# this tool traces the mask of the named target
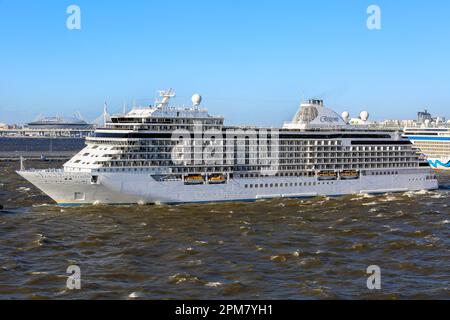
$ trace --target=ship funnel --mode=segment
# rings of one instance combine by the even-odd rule
[[[319,106],[323,106],[324,105],[323,100],[315,99],[309,99],[308,102],[308,104]]]

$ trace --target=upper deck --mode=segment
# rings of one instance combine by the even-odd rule
[[[184,130],[193,131],[197,130],[206,131],[210,130],[227,131],[237,130],[250,131],[277,131],[281,134],[302,134],[306,133],[319,135],[332,132],[344,135],[366,133],[366,138],[388,138],[390,134],[400,131],[390,128],[382,128],[367,121],[368,114],[358,125],[349,124],[348,119],[339,115],[329,108],[324,107],[322,100],[310,100],[306,103],[302,103],[292,121],[286,123],[281,127],[261,127],[249,125],[224,126],[224,117],[211,115],[206,108],[199,108],[201,97],[194,94],[192,107],[169,107],[169,99],[176,95],[170,90],[160,92],[162,100],[156,102],[154,106],[142,108],[135,108],[128,113],[113,115],[103,128],[98,128],[91,138],[118,138],[123,139],[127,138],[134,139],[152,137],[165,137],[177,130]]]
[[[268,128],[252,126],[224,126],[224,117],[210,115],[207,110],[199,107],[201,97],[194,94],[192,107],[173,108],[168,105],[170,98],[175,95],[170,91],[161,92],[162,100],[151,107],[134,109],[126,114],[113,116],[104,128],[98,129],[86,139],[87,147],[65,165],[66,169],[78,171],[107,169],[136,170],[155,168],[166,168],[179,173],[212,172],[223,173],[257,171],[273,161],[279,163],[279,170],[293,172],[311,172],[317,170],[354,170],[392,168],[418,168],[418,157],[409,140],[402,136],[399,130],[385,130],[377,126],[372,127],[367,120],[368,114],[361,113],[361,123],[354,125],[349,124],[348,119],[323,106],[323,102],[319,100],[311,100],[307,103],[303,103],[291,122],[279,128]],[[213,162],[208,153],[213,154]]]

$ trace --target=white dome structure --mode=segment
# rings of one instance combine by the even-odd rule
[[[341,116],[343,120],[347,123],[348,123],[350,115],[349,112],[345,111],[344,111]]]
[[[202,100],[202,99],[201,95],[196,93],[192,97],[192,102],[194,107],[196,107],[200,105]]]
[[[362,111],[360,114],[360,119],[363,121],[367,121],[369,118],[369,113],[366,111]]]

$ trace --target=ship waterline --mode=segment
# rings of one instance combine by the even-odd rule
[[[302,104],[291,122],[278,129],[269,129],[253,127],[224,127],[222,117],[209,115],[206,109],[199,109],[201,96],[193,95],[193,108],[171,108],[168,104],[174,93],[170,90],[161,92],[161,101],[147,108],[135,109],[126,114],[113,116],[104,128],[96,130],[86,141],[87,146],[63,166],[63,170],[21,170],[17,172],[61,205],[206,202],[241,201],[275,198],[297,198],[319,196],[337,196],[351,194],[400,192],[438,189],[437,179],[427,164],[421,161],[411,142],[398,132],[350,125],[332,110],[325,107],[322,100],[312,100]]]

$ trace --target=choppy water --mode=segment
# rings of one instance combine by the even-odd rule
[[[12,164],[0,164],[0,203],[6,207],[0,214],[0,298],[117,299],[147,298],[152,299],[202,298],[209,299],[314,299],[353,298],[374,299],[385,298],[450,299],[450,210],[449,205],[450,175],[440,175],[441,189],[437,191],[371,196],[355,196],[301,200],[274,200],[245,203],[169,206],[95,206],[62,209],[53,205],[50,200],[14,173]],[[371,291],[366,288],[366,267],[377,264],[381,269],[381,291]],[[78,265],[81,269],[82,289],[77,291],[66,290],[67,270],[68,265]],[[50,165],[35,163],[34,167]]]

